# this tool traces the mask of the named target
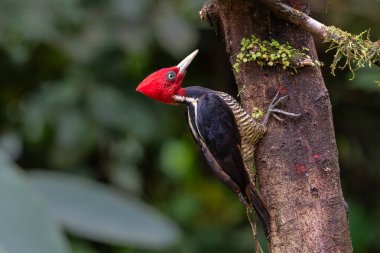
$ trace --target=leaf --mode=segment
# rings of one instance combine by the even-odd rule
[[[16,159],[20,157],[23,148],[20,136],[15,132],[11,131],[13,132],[6,132],[0,135],[0,148],[3,152],[8,154],[12,159]]]
[[[142,248],[151,249],[164,248],[176,242],[179,237],[179,230],[175,225],[152,208],[131,196],[125,196],[114,189],[89,180],[60,173],[55,173],[39,171],[31,173],[31,178],[35,186],[45,197],[49,207],[55,218],[67,228],[69,232],[90,239],[110,244],[121,245],[129,245]]]
[[[0,253],[8,253],[8,252],[4,250],[5,249],[0,246]]]
[[[68,253],[68,248],[58,226],[51,218],[41,198],[34,190],[21,172],[4,153],[0,152],[0,198],[1,202],[0,215],[0,246],[10,253]]]

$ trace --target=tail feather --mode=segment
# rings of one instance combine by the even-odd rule
[[[249,200],[251,205],[252,205],[260,219],[261,220],[265,235],[268,237],[270,230],[270,215],[266,206],[263,200],[257,191],[255,187],[251,184],[250,183],[247,187],[247,196]]]

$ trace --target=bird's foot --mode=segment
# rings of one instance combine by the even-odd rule
[[[280,97],[279,96],[279,92],[277,92],[277,93],[271,102],[262,124],[264,125],[268,125],[267,124],[271,115],[276,119],[280,121],[281,121],[285,120],[278,115],[279,114],[280,114],[295,118],[299,117],[302,114],[298,114],[284,111],[284,110],[279,109],[275,108],[283,101],[287,98],[288,98],[288,95]]]

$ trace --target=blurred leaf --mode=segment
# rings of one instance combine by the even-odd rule
[[[176,242],[179,238],[179,230],[175,225],[152,208],[131,196],[125,197],[115,190],[100,184],[85,179],[58,173],[50,173],[41,171],[31,173],[31,178],[36,188],[40,190],[45,197],[49,207],[54,216],[60,222],[72,233],[90,239],[106,243],[120,245],[130,245],[143,248],[152,248],[156,249],[166,247]]]
[[[352,241],[355,252],[368,252],[370,244],[370,242],[374,241],[379,236],[375,232],[377,225],[375,222],[372,222],[371,217],[365,213],[363,207],[354,202],[350,202],[349,206],[350,210],[349,215],[349,222]],[[362,231],[365,230],[365,232]]]
[[[5,249],[0,246],[0,253],[8,253]]]
[[[0,150],[1,150],[13,159],[16,159],[21,155],[22,151],[22,145],[20,136],[17,133],[13,132],[9,132],[2,134],[0,137]]]
[[[40,197],[29,184],[17,167],[13,165],[9,158],[4,154],[0,152],[0,198],[1,202],[0,215],[0,245],[5,249],[11,253],[64,253],[68,252],[68,248],[59,228],[51,219]]]
[[[193,146],[184,140],[170,140],[165,142],[161,150],[160,159],[162,169],[167,175],[178,179],[186,177],[189,173],[193,167],[195,155]]]

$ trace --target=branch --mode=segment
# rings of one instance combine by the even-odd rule
[[[345,57],[346,59],[345,63],[340,67],[342,68],[348,66],[352,71],[365,66],[365,62],[369,65],[374,64],[380,67],[380,41],[373,42],[369,40],[369,32],[364,32],[358,35],[354,35],[332,26],[327,26],[312,18],[303,12],[282,3],[278,0],[259,0],[265,5],[277,16],[286,20],[298,26],[304,30],[322,39],[326,43],[331,43],[329,50],[337,48],[333,63],[331,66],[333,75],[338,62]],[[351,62],[356,62],[356,66],[352,67]],[[367,34],[367,38],[362,38],[364,34]]]
[[[269,8],[275,15],[284,19],[296,25],[301,27],[303,30],[307,31],[312,34],[321,38],[326,38],[326,26],[318,21],[312,18],[306,14],[285,4],[281,3],[281,1],[277,0],[258,0]]]

